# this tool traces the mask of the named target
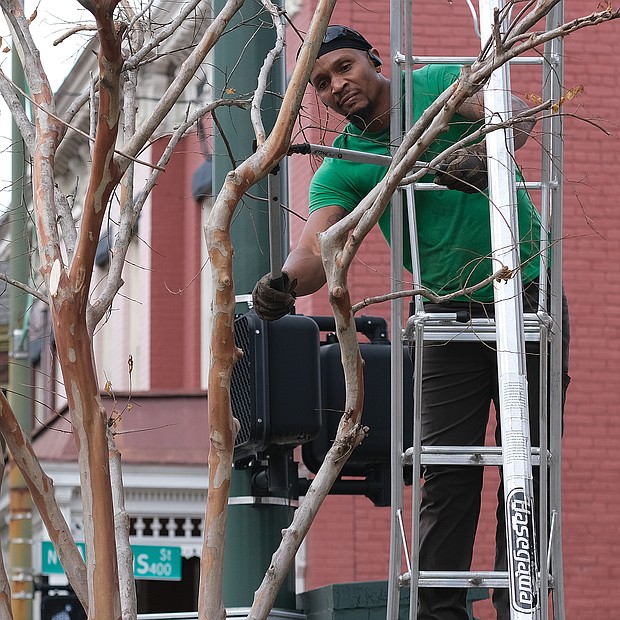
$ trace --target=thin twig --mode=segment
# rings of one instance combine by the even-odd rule
[[[268,76],[272,69],[277,59],[281,56],[285,41],[283,19],[281,10],[269,0],[262,0],[263,4],[272,17],[272,21],[276,30],[276,41],[274,47],[269,51],[261,68],[258,77],[256,90],[252,99],[251,114],[251,118],[258,147],[264,143],[266,135],[261,114],[261,106],[267,85]]]
[[[48,304],[48,300],[47,296],[33,288],[32,288],[21,282],[13,279],[9,277],[4,273],[0,273],[0,280],[1,280],[44,302],[44,303]]]
[[[13,83],[14,88],[18,91],[36,107],[42,110],[53,119],[61,123],[89,141],[92,142],[96,139],[85,132],[74,126],[69,124],[62,118],[48,110],[43,108],[32,98],[24,91]],[[156,166],[150,162],[141,160],[114,148],[114,153],[135,163],[138,163],[151,168],[155,168]]]
[[[462,296],[468,297],[475,292],[495,281],[511,279],[513,272],[505,266],[475,285],[468,286],[449,294],[442,295],[438,295],[426,287],[419,287],[412,289],[398,291],[382,295],[364,298],[363,300],[352,306],[353,315],[360,310],[374,304],[382,303],[388,301],[421,295],[436,304],[440,304]]]

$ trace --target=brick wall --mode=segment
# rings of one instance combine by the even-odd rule
[[[153,223],[152,227],[151,318],[153,327],[151,331],[151,389],[197,389],[200,385],[200,250],[202,242],[201,207],[193,201],[191,194],[191,175],[202,161],[199,148],[192,139],[185,139],[180,143],[166,168],[166,172],[160,176],[156,190],[152,194]],[[153,158],[157,162],[166,144],[165,140],[154,143]]]
[[[618,138],[617,112],[620,93],[620,69],[610,58],[616,46],[620,22],[579,32],[566,39],[565,82],[567,89],[582,84],[585,92],[565,106],[565,205],[564,280],[571,307],[572,334],[571,367],[572,383],[567,404],[563,462],[564,552],[567,620],[615,617],[620,606],[620,591],[616,586],[620,572],[617,561],[620,551],[617,522],[620,505],[617,477],[620,467],[620,425],[617,369],[619,356],[619,323],[615,315],[620,295],[620,279],[616,267],[620,247],[620,214],[618,210],[620,149]],[[386,578],[389,535],[389,511],[375,508],[367,499],[347,497],[329,497],[308,538],[306,583],[308,589],[330,583]],[[477,43],[465,3],[422,0],[414,4],[414,44],[419,54],[474,55]],[[387,4],[373,0],[361,4],[342,0],[331,22],[349,24],[364,33],[388,58],[388,17]],[[355,299],[386,290],[389,265],[383,240],[378,235],[369,240],[350,281]],[[492,559],[496,474],[489,472],[475,561],[478,568],[491,568]],[[302,216],[307,212],[306,187],[311,168],[299,156],[291,160],[293,184],[291,207]],[[519,69],[512,86],[518,94],[540,93],[539,73],[533,78]],[[300,312],[321,313],[329,311],[324,291],[299,303]],[[597,9],[597,2],[568,4],[567,20]],[[520,160],[534,180],[537,166],[531,147]],[[484,620],[494,617],[487,604],[478,604],[477,614]],[[300,28],[308,23],[310,5],[296,18]],[[387,306],[376,313],[389,316]]]

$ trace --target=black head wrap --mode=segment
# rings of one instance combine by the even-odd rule
[[[340,25],[330,25],[327,29],[317,56],[317,58],[322,56],[330,52],[340,49],[357,49],[363,51],[368,51],[372,49],[372,45],[358,32],[348,27]]]

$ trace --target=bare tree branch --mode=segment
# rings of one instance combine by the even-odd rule
[[[461,289],[453,293],[442,295],[438,295],[426,287],[418,287],[413,289],[403,290],[376,296],[365,298],[352,306],[352,313],[355,314],[360,310],[372,305],[388,301],[413,297],[418,295],[423,296],[433,303],[437,304],[444,303],[458,297],[469,296],[493,282],[497,280],[506,280],[513,276],[508,268],[504,266],[489,276],[478,283]]]
[[[267,85],[268,77],[277,59],[281,56],[284,45],[285,38],[284,33],[284,22],[281,10],[269,0],[262,0],[263,4],[267,11],[271,14],[273,23],[276,30],[276,42],[274,46],[267,55],[259,73],[257,86],[252,100],[251,113],[251,117],[258,147],[264,143],[266,135],[262,121],[261,106]]]
[[[57,214],[57,220],[61,230],[63,241],[68,263],[72,261],[77,239],[77,231],[67,196],[63,195],[59,189],[55,187],[54,202]]]
[[[0,549],[0,615],[7,620],[13,620],[13,616],[11,602],[11,594],[10,585],[5,567],[2,551]],[[2,453],[0,464],[0,481],[4,480],[5,462],[5,455]]]
[[[96,132],[97,120],[97,94],[96,81],[93,75],[90,71],[89,78],[90,89],[89,104],[89,131],[87,136],[88,140],[90,155],[91,159],[93,158],[94,144]]]
[[[182,137],[186,135],[187,130],[195,124],[198,119],[220,107],[233,107],[248,108],[249,101],[228,99],[214,101],[196,110],[182,123],[176,128],[165,150],[149,178],[134,203],[132,198],[132,204],[131,209],[121,209],[121,217],[119,230],[116,236],[112,258],[108,274],[106,286],[102,292],[89,308],[87,320],[90,332],[93,333],[96,326],[107,311],[114,297],[122,284],[121,276],[135,225],[146,200],[173,153],[174,149]]]
[[[68,128],[72,127],[72,122],[75,117],[84,106],[87,103],[92,99],[92,87],[89,81],[89,85],[73,100],[61,119],[64,125],[63,138]],[[95,87],[98,90],[98,80],[94,79]]]
[[[91,154],[94,148],[95,135],[94,126],[97,118],[96,109],[96,98],[95,93],[99,89],[92,87],[97,84],[95,78],[91,76],[89,93],[89,97],[93,103],[92,103],[90,115],[90,122],[91,134],[87,133],[73,125],[67,124],[66,120],[53,112],[46,112],[52,119],[58,122],[62,130],[59,134],[57,141],[59,143],[69,129],[85,138],[89,141]],[[140,160],[120,150],[115,149],[114,153],[130,162],[138,163],[150,167],[154,166],[149,162]],[[44,108],[33,98],[13,84],[13,88],[17,90],[36,107],[41,107],[44,111]]]
[[[119,572],[119,584],[121,607],[121,620],[136,620],[137,598],[133,567],[133,553],[129,542],[130,528],[130,519],[125,506],[125,500],[122,476],[121,456],[110,428],[108,428],[108,445],[110,453],[110,465],[112,494],[114,510],[115,538],[118,558]]]
[[[0,279],[8,284],[15,287],[40,300],[47,304],[48,302],[48,297],[44,294],[37,290],[19,281],[15,280],[11,278],[5,273],[0,273]]]
[[[10,111],[14,121],[18,128],[21,134],[28,151],[32,152],[36,138],[34,128],[32,123],[28,117],[15,91],[15,86],[0,67],[0,93]]]
[[[86,327],[86,309],[97,243],[108,200],[120,177],[120,170],[112,158],[118,132],[120,113],[120,74],[121,68],[120,37],[111,16],[119,0],[93,0],[92,5],[98,25],[100,45],[99,57],[100,69],[99,112],[92,164],[75,255],[68,270],[62,265],[54,219],[53,196],[54,155],[57,145],[54,141],[59,135],[50,128],[63,125],[43,110],[54,112],[49,90],[35,93],[38,141],[46,140],[47,144],[37,149],[34,155],[35,182],[48,190],[41,198],[35,191],[35,211],[40,242],[41,270],[48,284],[57,349],[67,393],[67,398],[77,444],[82,496],[85,541],[88,556],[97,559],[87,565],[88,601],[90,614],[100,620],[117,620],[120,613],[120,603],[107,439],[107,417],[98,393],[94,388],[97,384],[92,351],[92,342]]]
[[[88,609],[88,596],[86,580],[86,567],[73,538],[71,531],[56,501],[52,480],[44,473],[28,438],[24,433],[15,416],[4,394],[0,391],[0,431],[11,453],[12,457],[22,474],[56,551],[75,593],[85,609]]]
[[[416,182],[431,171],[437,170],[440,163],[448,156],[464,146],[478,141],[492,131],[516,127],[521,123],[530,122],[539,112],[550,109],[556,105],[555,102],[547,101],[535,107],[514,116],[503,122],[496,123],[491,126],[485,125],[451,145],[436,156],[424,167],[407,176],[403,177],[399,185],[402,186]]]
[[[91,31],[96,31],[97,29],[96,24],[79,24],[74,26],[65,32],[60,36],[53,41],[53,45],[56,46],[60,44],[75,34],[80,32]]]
[[[229,21],[243,4],[243,0],[227,0],[224,7],[209,26],[202,38],[190,55],[183,63],[176,77],[161,98],[149,118],[142,125],[129,142],[125,145],[124,153],[131,157],[135,156],[149,140],[161,122],[162,118],[168,113],[175,103],[204,60],[207,54],[219,38]],[[123,171],[129,164],[125,161],[120,164]]]
[[[151,52],[168,38],[173,35],[202,1],[203,0],[191,0],[182,4],[179,13],[168,23],[162,28],[158,29],[144,45],[132,56],[125,61],[124,69],[128,71],[135,70],[148,57]],[[151,6],[152,0],[143,7],[140,14],[134,17],[134,20],[139,20]],[[133,27],[133,20],[129,27]]]

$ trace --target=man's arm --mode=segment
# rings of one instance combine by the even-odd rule
[[[284,263],[283,270],[288,274],[291,281],[297,280],[296,291],[297,296],[308,295],[318,290],[325,284],[326,280],[320,253],[320,248],[317,235],[326,230],[344,216],[346,211],[337,205],[318,209],[310,214],[304,227],[297,245],[291,252]]]
[[[484,120],[485,116],[484,101],[483,93],[479,91],[465,101],[458,109],[459,114],[469,120],[475,121]],[[515,150],[521,148],[526,142],[536,122],[535,117],[530,120],[515,124],[513,128],[514,132],[514,146]],[[515,116],[527,111],[530,107],[525,101],[512,93],[512,114]]]
[[[485,190],[488,186],[486,144],[485,140],[456,150],[439,166],[439,170],[435,176],[435,182],[452,190],[456,190],[468,193],[474,193]],[[485,119],[484,99],[483,93],[478,92],[463,103],[457,110],[460,115],[469,120],[476,122]],[[515,124],[513,130],[515,150],[521,148],[526,142],[535,123],[535,119]],[[521,113],[529,109],[527,102],[512,94],[512,108],[513,116]]]
[[[252,293],[254,309],[259,317],[264,320],[276,320],[291,312],[294,306],[295,298],[299,295],[308,295],[320,289],[326,282],[317,235],[325,230],[344,216],[346,212],[342,207],[334,206],[321,208],[311,213],[307,220],[298,243],[286,260],[282,270],[282,280],[276,284],[271,278],[270,273],[263,276],[257,283]]]

